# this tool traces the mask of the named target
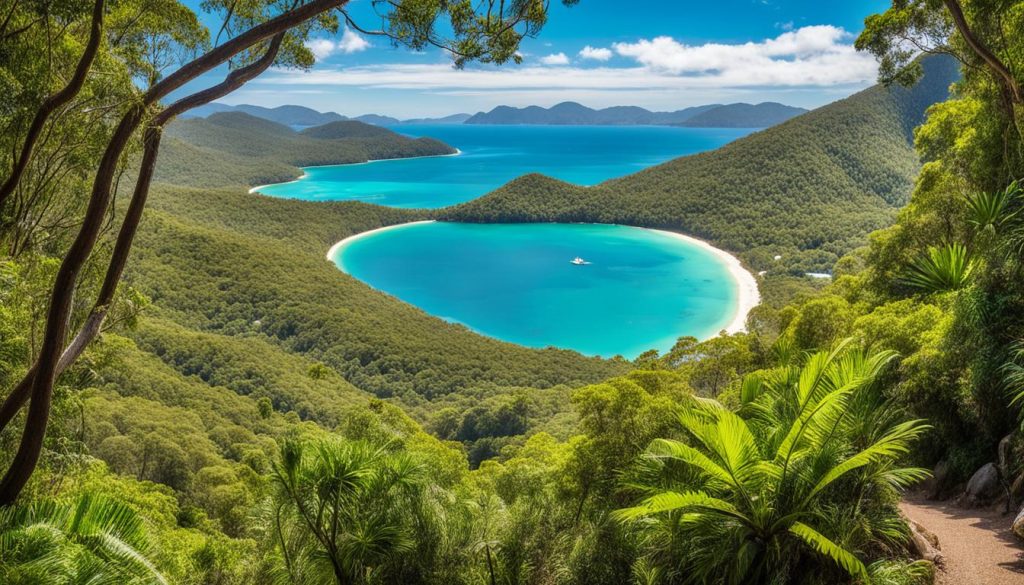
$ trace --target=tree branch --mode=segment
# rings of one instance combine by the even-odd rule
[[[102,37],[105,0],[96,0],[91,17],[90,35],[85,49],[69,82],[61,90],[45,99],[36,114],[29,128],[20,155],[15,159],[11,173],[0,187],[0,211],[8,198],[14,191],[31,159],[34,147],[47,120],[56,110],[71,101],[81,90],[97,53]]]
[[[285,35],[281,33],[274,37],[263,57],[258,61],[244,68],[232,71],[222,83],[179,100],[158,114],[150,124],[144,139],[144,151],[136,186],[125,214],[99,294],[85,323],[61,355],[54,376],[60,376],[83,352],[99,333],[111,306],[142,216],[156,162],[163,126],[177,116],[189,110],[229,94],[265,71],[275,60]],[[37,368],[33,366],[8,396],[0,407],[0,432],[4,429],[29,399]]]
[[[1013,74],[1007,66],[975,36],[968,23],[958,0],[943,0],[959,32],[970,49],[985,62],[1009,94],[1015,104],[1024,104],[1024,95],[1019,84]]]
[[[29,409],[19,448],[0,484],[0,506],[12,503],[18,496],[34,470],[41,453],[50,411],[56,372],[67,335],[74,291],[79,273],[89,257],[97,239],[110,200],[112,183],[119,159],[134,132],[141,123],[149,107],[176,89],[255,44],[288,30],[322,13],[344,5],[349,0],[313,0],[307,4],[282,14],[253,28],[186,64],[147,91],[140,102],[128,110],[113,134],[98,168],[89,202],[79,233],[65,255],[54,281],[41,348],[36,362]]]

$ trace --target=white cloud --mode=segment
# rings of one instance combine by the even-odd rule
[[[574,95],[606,95],[624,104],[639,101],[625,93],[665,96],[666,101],[684,99],[684,95],[720,96],[741,93],[760,99],[772,93],[786,95],[790,92],[838,96],[874,83],[877,75],[877,64],[871,56],[857,53],[852,46],[852,37],[842,29],[829,26],[813,26],[782,33],[773,38],[741,44],[722,44],[686,45],[666,36],[613,45],[615,53],[635,61],[630,66],[572,66],[563,52],[533,60],[531,65],[501,67],[477,65],[459,71],[444,63],[393,63],[345,67],[318,67],[310,72],[274,71],[253,83],[268,86],[311,87],[326,88],[355,87],[371,90],[408,90],[450,95],[481,96],[491,93],[561,96],[572,100]]]
[[[608,48],[597,48],[587,45],[579,52],[579,56],[584,59],[588,59],[600,61],[607,61],[611,59],[614,53]]]
[[[560,53],[550,54],[541,58],[540,62],[545,65],[552,66],[559,66],[568,65],[570,61],[568,57],[565,53],[559,52]]]
[[[305,44],[308,49],[313,53],[317,60],[320,60],[332,54],[335,50],[335,41],[328,39],[309,39]]]
[[[778,88],[849,86],[862,87],[874,81],[876,71],[835,71],[825,79],[823,75],[789,77],[740,75],[733,71],[726,74],[678,75],[645,67],[602,67],[594,68],[533,66],[455,70],[444,64],[388,64],[338,68],[316,69],[310,72],[275,71],[251,83],[298,86],[317,85],[327,86],[439,91],[446,90],[499,91],[531,89],[602,90],[610,91],[745,88],[769,89]]]
[[[335,41],[332,39],[310,39],[305,43],[317,60],[322,60],[336,53],[349,54],[363,51],[370,47],[370,43],[357,33],[345,27],[341,39]]]
[[[826,25],[801,27],[764,41],[730,45],[715,43],[700,45],[686,45],[666,36],[630,43],[616,43],[613,47],[619,55],[631,58],[644,67],[654,71],[683,76],[712,76],[727,84],[754,85],[828,85],[872,78],[878,67],[871,56],[857,52],[849,41],[853,37],[842,28]]]
[[[355,32],[347,28],[343,31],[342,39],[337,44],[338,50],[345,54],[360,52],[369,48],[371,43]]]

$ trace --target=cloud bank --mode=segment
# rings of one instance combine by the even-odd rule
[[[433,63],[406,61],[355,65],[320,63],[312,71],[274,70],[241,90],[240,96],[275,96],[280,99],[261,98],[262,103],[282,100],[281,96],[303,93],[337,96],[341,91],[351,100],[367,100],[365,108],[380,109],[380,100],[389,101],[397,108],[408,109],[409,92],[416,94],[415,103],[421,109],[429,102],[440,112],[462,103],[460,109],[489,108],[497,101],[514,105],[551,104],[567,100],[584,101],[593,105],[646,104],[650,108],[730,101],[768,101],[768,99],[812,107],[849,94],[876,82],[877,62],[869,55],[858,53],[852,46],[853,36],[838,26],[812,26],[782,31],[777,36],[745,43],[688,44],[665,35],[616,43],[608,47],[586,45],[577,51],[564,50],[530,58],[523,66],[470,65],[457,71],[446,58]],[[368,49],[368,41],[348,30],[339,41],[315,40],[309,46],[319,57]]]
[[[712,77],[724,86],[764,85],[768,86],[829,85],[848,83],[874,78],[878,67],[870,55],[858,53],[850,43],[852,36],[842,28],[827,25],[803,27],[757,43],[688,45],[666,36],[630,43],[617,43],[612,46],[619,55],[633,59],[647,69],[673,75],[693,77]]]

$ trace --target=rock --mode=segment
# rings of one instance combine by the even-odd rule
[[[1000,440],[997,450],[998,454],[1000,471],[1006,476],[1009,476],[1010,459],[1012,442],[1014,435],[1011,433]]]
[[[1012,527],[1013,532],[1019,539],[1024,540],[1024,507],[1022,507],[1013,522]]]
[[[911,537],[910,542],[912,550],[917,558],[923,560],[928,561],[937,566],[942,567],[944,563],[944,558],[942,552],[940,551],[938,538],[932,533],[916,522],[909,520],[908,525]]]
[[[948,494],[949,487],[950,465],[947,460],[942,460],[937,463],[932,472],[932,476],[927,479],[923,482],[921,487],[926,496],[930,500],[941,499],[944,495]]]
[[[1024,496],[1024,473],[1021,473],[1013,482],[1010,490],[1010,494],[1013,502],[1019,502]]]
[[[969,481],[965,492],[959,501],[962,506],[971,507],[983,506],[991,502],[1000,495],[1001,487],[998,469],[994,463],[988,463],[975,472]]]

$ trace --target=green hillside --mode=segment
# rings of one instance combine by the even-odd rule
[[[355,163],[388,158],[452,154],[455,150],[439,141],[428,138],[414,139],[385,129],[354,121],[335,122],[297,132],[287,126],[240,112],[214,113],[207,118],[192,118],[174,122],[167,129],[156,180],[178,184],[211,187],[242,184],[253,185],[292,179],[300,175],[302,166]]]
[[[473,222],[520,222],[553,221],[618,223],[677,230],[700,237],[738,254],[756,270],[829,271],[840,255],[865,242],[866,234],[893,222],[896,209],[906,202],[920,164],[910,139],[911,129],[921,122],[926,108],[947,98],[949,85],[959,76],[956,64],[951,58],[932,58],[925,63],[926,77],[912,89],[875,87],[734,142],[715,151],[685,157],[587,189],[536,175],[522,177],[486,196],[445,211],[445,219]],[[781,254],[781,266],[772,259]]]
[[[486,384],[546,387],[560,383],[597,380],[622,371],[624,364],[583,357],[574,352],[559,350],[533,350],[479,336],[459,325],[449,324],[373,289],[340,271],[323,257],[330,245],[346,236],[381,226],[423,218],[415,212],[351,203],[325,204],[279,200],[251,195],[239,188],[214,191],[163,186],[154,195],[153,209],[139,240],[129,281],[152,298],[154,307],[148,314],[162,316],[193,330],[264,340],[292,354],[305,356],[326,363],[359,388],[383,397],[414,393],[429,397]]]
[[[298,165],[449,152],[448,147],[348,121],[301,132],[233,110],[169,126],[140,226],[134,222],[148,176],[138,154],[151,126],[131,130],[146,88],[231,60],[228,89],[269,65],[305,67],[324,49],[348,54],[357,14],[327,14],[339,2],[12,2],[0,20],[0,169],[12,169],[0,192],[0,584],[347,585],[937,585],[969,573],[963,582],[1015,583],[1020,565],[1024,468],[1024,83],[1024,1],[894,2],[886,14],[870,16],[854,46],[879,58],[882,76],[914,77],[911,44],[955,54],[965,73],[942,104],[956,71],[950,60],[928,59],[924,82],[909,90],[874,88],[718,149],[585,189],[533,174],[458,208],[431,211],[388,208],[356,202],[313,202],[252,195],[251,184],[298,175]],[[506,344],[425,314],[344,274],[323,256],[338,239],[378,227],[437,217],[470,221],[608,221],[654,226],[701,234],[772,274],[759,280],[764,302],[747,314],[746,331],[700,341],[683,336],[666,352],[647,351],[632,362]],[[470,3],[397,0],[381,4],[382,33],[411,46],[441,39],[484,64],[518,60],[519,34],[539,34],[549,3]],[[800,27],[765,42],[779,65],[802,68],[808,42],[840,29]],[[735,30],[735,15],[658,10],[639,16],[688,18],[703,29]],[[62,365],[61,347],[91,330],[98,335],[72,361]],[[601,69],[622,65],[610,49],[587,47],[568,62],[610,56]],[[273,92],[315,87],[274,72]],[[841,253],[830,280],[791,274],[829,268]],[[364,57],[345,57],[327,70],[345,73]],[[313,110],[288,107],[259,114],[308,116]],[[124,243],[139,229],[122,276]],[[637,33],[622,10],[623,35]],[[202,25],[224,18],[221,34]],[[665,37],[650,46],[675,49]]]
[[[738,103],[725,105],[702,112],[676,125],[687,127],[716,128],[767,128],[781,123],[806,112],[806,109],[795,107],[773,102],[765,102],[757,104]]]
[[[330,123],[302,130],[300,134],[312,138],[329,139],[350,138],[361,138],[387,136],[395,134],[393,132],[384,128],[353,120],[344,120]]]

